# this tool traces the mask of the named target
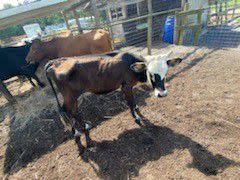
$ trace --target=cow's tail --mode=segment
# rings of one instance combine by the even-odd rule
[[[103,33],[104,34],[108,35],[107,36],[107,41],[110,48],[110,51],[113,51],[114,49],[113,43],[113,39],[112,39],[110,34],[109,31],[104,30]]]
[[[61,107],[60,102],[58,98],[57,93],[55,89],[53,84],[52,79],[51,79],[54,73],[53,69],[52,68],[53,62],[51,61],[45,65],[45,70],[47,79],[51,87],[53,92],[56,99],[59,110],[61,110]]]
[[[108,43],[110,47],[110,50],[113,51],[114,50],[113,41],[113,40],[110,36],[109,34],[107,41],[108,39]]]

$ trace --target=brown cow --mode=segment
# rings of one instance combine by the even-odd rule
[[[81,150],[83,150],[83,147],[80,141],[80,136],[84,131],[88,147],[90,143],[89,131],[90,126],[82,121],[77,110],[78,106],[77,100],[79,96],[85,92],[89,92],[97,94],[104,94],[115,90],[121,87],[122,91],[125,96],[127,103],[130,108],[132,115],[135,119],[136,123],[141,124],[141,120],[143,117],[135,103],[132,90],[134,85],[135,85],[139,82],[149,82],[155,90],[155,95],[158,97],[162,97],[167,96],[167,91],[165,88],[165,77],[168,71],[168,68],[177,64],[183,60],[179,58],[171,59],[167,55],[157,56],[151,56],[147,58],[151,61],[147,61],[141,57],[138,57],[129,53],[125,53],[113,52],[113,53],[102,55],[91,55],[79,57],[64,58],[51,61],[45,66],[46,74],[57,100],[60,110],[66,112],[68,119],[73,122],[73,128],[75,135],[75,139]],[[63,97],[63,106],[60,105],[56,92],[52,83],[52,79],[54,81]]]
[[[44,42],[38,39],[34,40],[31,47],[26,59],[29,62],[44,64],[50,60],[62,57],[70,57],[91,54],[98,54],[110,52],[112,49],[111,39],[108,32],[107,31],[102,29],[97,29],[99,30],[94,30],[88,33],[79,35],[80,36],[71,36],[67,37],[55,38],[50,41]]]

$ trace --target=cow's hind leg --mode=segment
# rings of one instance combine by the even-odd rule
[[[122,92],[124,93],[125,97],[126,100],[129,107],[130,107],[131,113],[133,117],[134,118],[136,123],[139,125],[141,125],[141,122],[143,117],[139,110],[139,109],[135,102],[134,97],[132,90],[132,87],[128,87],[127,85],[123,85],[122,88]]]
[[[87,148],[89,148],[93,146],[93,142],[90,137],[90,131],[92,128],[92,124],[90,122],[86,122],[85,125],[85,132],[84,130],[85,135]]]
[[[35,79],[40,87],[43,88],[45,87],[45,84],[39,80],[40,79],[36,76],[38,75],[33,74],[32,77],[33,78]],[[30,80],[30,82],[31,82],[31,81]]]
[[[36,86],[32,80],[32,78],[28,76],[27,77],[29,81],[33,87],[37,87]]]
[[[84,152],[85,148],[82,144],[81,140],[81,136],[84,132],[85,134],[85,125],[81,119],[80,115],[79,115],[78,111],[77,96],[75,99],[73,93],[70,92],[70,90],[68,90],[68,93],[63,96],[64,100],[63,106],[62,107],[63,109],[66,113],[67,118],[70,122],[72,126],[72,132],[74,136],[74,138],[79,150],[80,155],[81,154]]]

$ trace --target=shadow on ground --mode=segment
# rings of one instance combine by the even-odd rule
[[[226,25],[227,24],[213,26],[205,27],[201,34],[199,38],[198,45],[198,46],[202,47],[213,48],[238,48],[240,44],[240,27],[235,25],[233,25],[237,23],[232,23],[234,24],[230,24]],[[196,30],[188,30],[185,35],[184,40],[184,45],[188,45],[192,46],[194,41],[194,34]]]
[[[49,105],[42,111],[39,117],[34,117],[27,120],[17,119],[13,116],[11,120],[10,127],[9,139],[5,155],[4,169],[4,173],[10,173],[15,172],[26,166],[29,163],[47,153],[52,151],[61,144],[65,142],[71,138],[71,134],[69,131],[65,131],[60,119],[59,113],[55,110]],[[88,95],[84,98],[80,99],[79,104],[81,104],[79,110],[82,115],[84,120],[92,121],[95,128],[98,125],[107,120],[103,116],[114,116],[128,109],[124,102],[120,91],[116,91],[105,96]],[[140,98],[137,98],[138,105],[142,106],[146,106],[145,99],[150,96],[150,89],[145,85],[143,85],[136,89],[135,90],[135,96]],[[86,119],[83,117],[89,117]]]
[[[158,126],[152,124],[147,119],[145,122],[145,127],[128,130],[119,135],[116,140],[110,141],[95,142],[96,146],[93,151],[89,150],[83,155],[83,159],[93,167],[100,178],[105,179],[127,179],[139,176],[139,170],[149,162],[158,160],[162,157],[171,154],[177,149],[187,149],[191,155],[193,160],[188,166],[188,168],[194,168],[207,176],[216,175],[225,169],[230,166],[240,165],[239,164],[219,154],[213,154],[200,144],[181,134],[179,134],[166,127]],[[98,165],[99,169],[95,168],[92,161]]]
[[[181,74],[188,71],[189,70],[205,59],[206,57],[213,53],[217,51],[219,49],[214,49],[210,50],[211,51],[205,53],[200,57],[198,57],[194,59],[187,64],[187,66],[186,66],[173,74],[169,77],[167,77],[167,81],[171,81],[172,80],[176,77],[177,77]],[[185,57],[183,57],[183,60],[185,60],[196,52],[199,48],[196,48],[195,50],[185,55]]]

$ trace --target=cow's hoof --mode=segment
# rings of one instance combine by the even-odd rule
[[[85,147],[81,145],[78,145],[78,149],[79,153],[80,156],[84,154],[85,150]]]
[[[39,85],[41,88],[45,88],[47,86],[43,83],[39,83]]]
[[[137,123],[140,127],[142,125],[141,121],[143,120],[139,117],[138,117],[136,118],[135,119],[135,123]]]
[[[88,121],[85,123],[85,131],[90,131],[93,127],[92,123]]]

